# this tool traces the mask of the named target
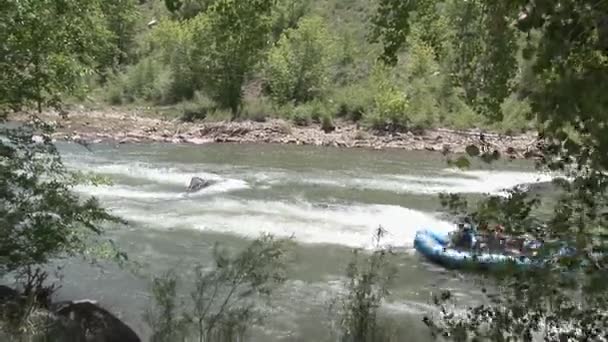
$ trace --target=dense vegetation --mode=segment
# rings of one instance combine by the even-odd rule
[[[465,6],[478,6],[481,28],[488,45],[471,56],[488,58],[492,63],[484,64],[488,71],[480,70],[495,83],[488,88],[481,82],[475,90],[487,89],[488,99],[479,103],[489,109],[508,93],[504,91],[514,70],[511,31],[526,34],[526,46],[523,57],[531,63],[531,73],[527,77],[529,81],[516,85],[524,89],[532,110],[542,124],[539,130],[544,139],[540,147],[544,155],[538,162],[540,168],[561,171],[569,178],[556,181],[563,190],[549,217],[545,221],[531,215],[542,199],[529,198],[526,192],[514,191],[506,198],[490,197],[473,207],[457,196],[443,196],[443,203],[452,211],[469,215],[479,223],[503,223],[511,234],[529,233],[546,241],[539,259],[548,260],[539,267],[524,271],[502,272],[488,277],[489,286],[488,302],[459,314],[449,305],[450,293],[446,292],[436,299],[441,308],[439,317],[427,318],[426,322],[435,334],[456,340],[485,339],[496,341],[542,339],[548,341],[605,340],[608,323],[608,289],[606,285],[608,253],[606,173],[607,164],[606,125],[608,118],[605,96],[608,82],[607,3],[602,1],[499,1],[467,1]],[[416,28],[406,19],[438,6],[434,1],[421,1],[416,4],[394,0],[381,0],[379,10],[374,20],[377,36],[383,42],[385,59],[394,63],[399,48],[407,44],[407,34]],[[557,251],[568,246],[573,253],[560,255]],[[479,149],[470,148],[470,155],[479,155]],[[427,23],[425,32],[430,32],[433,22]],[[432,45],[433,35],[426,40]]]
[[[608,243],[607,222],[608,114],[608,2],[595,0],[425,1],[380,0],[371,4],[365,1],[175,0],[157,1],[99,0],[0,0],[0,108],[3,114],[22,109],[54,107],[88,87],[112,103],[145,102],[159,104],[186,103],[197,108],[198,118],[225,113],[233,118],[287,115],[303,125],[318,119],[329,124],[336,116],[363,122],[371,127],[390,130],[437,125],[468,127],[479,124],[508,129],[537,128],[541,136],[539,168],[563,171],[569,177],[558,181],[563,190],[548,219],[532,216],[539,201],[516,189],[508,197],[489,197],[473,205],[452,194],[441,197],[448,210],[469,216],[479,223],[502,223],[511,234],[530,233],[545,240],[542,257],[551,260],[537,269],[479,276],[489,285],[488,302],[461,315],[446,303],[452,298],[447,291],[436,298],[440,316],[424,318],[432,333],[454,340],[485,339],[495,341],[544,339],[549,341],[606,339],[608,328]],[[33,307],[43,306],[44,277],[37,269],[55,258],[78,255],[90,256],[92,247],[107,247],[99,223],[120,221],[103,210],[94,199],[83,200],[70,191],[74,183],[92,179],[66,171],[48,135],[48,127],[34,118],[27,127],[3,130],[0,140],[0,277],[23,274],[25,302],[20,306],[1,307],[2,331],[21,338],[31,332]],[[248,249],[234,257],[216,253],[216,265],[209,270],[196,269],[197,280],[191,296],[198,305],[174,319],[176,278],[171,275],[154,280],[155,305],[146,316],[157,330],[154,339],[160,341],[180,339],[183,331],[197,331],[199,340],[232,339],[257,316],[252,297],[270,294],[273,287],[283,282],[284,242],[267,237],[254,241]],[[378,341],[387,339],[375,314],[391,285],[390,252],[380,249],[362,258],[357,255],[347,269],[346,295],[336,300],[342,341]],[[485,148],[468,147],[470,157],[485,156]],[[576,252],[568,256],[554,253],[565,245]]]
[[[499,30],[505,37],[504,52],[491,50],[489,36],[483,25],[490,26],[489,19],[482,16],[481,7],[474,2],[438,1],[436,6],[409,18],[411,28],[404,36],[407,48],[397,50],[389,65],[379,58],[382,47],[374,38],[379,33],[369,28],[377,4],[362,0],[337,1],[285,0],[236,4],[230,1],[148,1],[128,7],[122,2],[123,25],[118,35],[122,44],[113,59],[106,58],[98,76],[90,79],[88,84],[96,89],[96,100],[115,105],[140,104],[176,107],[186,114],[186,119],[215,119],[240,118],[262,120],[268,117],[292,118],[298,125],[324,121],[329,125],[338,118],[362,122],[366,127],[384,130],[397,130],[443,126],[462,128],[485,128],[514,133],[534,127],[529,104],[521,95],[526,85],[529,64],[521,56],[526,39],[514,29]],[[498,67],[509,71],[497,82],[489,80]]]

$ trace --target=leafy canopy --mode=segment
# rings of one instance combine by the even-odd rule
[[[18,109],[35,103],[41,111],[43,106],[51,105],[58,106],[63,96],[72,93],[78,88],[79,80],[96,66],[100,57],[113,48],[110,41],[113,35],[108,29],[102,13],[99,0],[77,0],[71,1],[49,0],[1,0],[0,5],[0,73],[0,108]]]
[[[505,224],[510,234],[530,233],[546,242],[539,256],[544,262],[542,267],[531,270],[502,272],[485,278],[489,286],[487,303],[469,309],[465,315],[456,314],[456,308],[445,303],[451,299],[449,292],[437,297],[437,302],[441,307],[440,316],[425,320],[434,333],[462,342],[473,337],[498,341],[515,339],[529,341],[538,336],[549,341],[605,338],[608,330],[608,290],[606,279],[608,262],[607,201],[605,170],[608,166],[607,115],[608,105],[606,101],[608,69],[607,19],[608,5],[605,1],[539,1],[513,0],[460,2],[465,6],[472,6],[481,23],[482,35],[486,37],[486,47],[479,48],[477,39],[461,39],[462,52],[470,53],[466,60],[488,60],[488,72],[482,72],[486,82],[495,82],[494,88],[486,92],[489,108],[506,93],[500,89],[508,89],[511,78],[512,61],[517,58],[518,49],[511,49],[513,28],[526,37],[523,56],[531,66],[526,92],[533,113],[542,123],[539,167],[563,171],[569,178],[558,181],[560,191],[549,215],[539,216],[535,209],[540,201],[528,198],[527,192],[515,191],[505,198],[490,197],[473,208],[455,194],[444,198],[451,208],[482,222]],[[409,18],[426,10],[430,2],[381,0],[374,22],[376,37],[383,42],[385,60],[394,62],[411,29]],[[575,253],[566,255],[556,253],[565,246]],[[484,89],[480,83],[474,89]]]

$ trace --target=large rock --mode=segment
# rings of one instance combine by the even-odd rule
[[[35,325],[42,324],[46,327],[37,337],[41,340],[50,341],[75,342],[137,342],[141,341],[135,332],[123,322],[108,311],[98,306],[96,302],[88,300],[70,301],[51,303],[39,302],[41,306],[32,311],[30,318]],[[24,308],[29,308],[27,298],[17,291],[7,286],[0,285],[0,314],[9,316],[22,312]],[[8,338],[0,332],[0,341]]]
[[[215,183],[215,181],[211,180],[205,180],[199,177],[192,177],[191,181],[187,189],[188,192],[195,192],[207,187]]]
[[[6,302],[10,301],[14,301],[18,299],[20,294],[19,293],[19,292],[9,287],[4,285],[0,285],[0,304],[6,303]]]
[[[96,302],[88,300],[61,302],[52,305],[51,309],[58,319],[58,323],[54,330],[55,337],[59,337],[61,341],[96,342],[139,342],[141,341],[135,332],[122,321],[106,310],[97,305]]]

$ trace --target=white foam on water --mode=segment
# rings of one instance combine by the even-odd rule
[[[131,178],[142,179],[161,184],[165,184],[187,186],[193,176],[200,177],[205,179],[218,181],[223,180],[222,176],[202,170],[194,172],[185,172],[177,168],[161,167],[157,167],[142,163],[122,164],[118,163],[114,164],[94,165],[89,164],[76,166],[82,169],[93,172],[107,175],[126,176]]]
[[[359,189],[388,191],[397,193],[436,194],[445,192],[460,193],[475,193],[504,194],[504,190],[515,186],[519,184],[543,182],[553,180],[551,175],[528,172],[510,172],[470,171],[466,172],[446,171],[446,176],[400,175],[381,175],[365,177],[341,177],[337,179],[309,177],[303,177],[299,180],[304,183],[317,185]]]
[[[485,193],[497,195],[504,194],[504,190],[520,184],[526,184],[549,181],[553,179],[552,175],[529,172],[477,171],[463,171],[445,170],[441,176],[410,175],[390,175],[382,174],[356,177],[347,174],[335,173],[332,178],[313,174],[279,173],[273,172],[272,176],[261,172],[254,173],[254,179],[258,182],[266,182],[270,184],[303,184],[321,186],[357,189],[384,191],[405,194],[425,194],[430,195],[447,192],[458,193]]]
[[[553,179],[553,175],[530,172],[500,171],[462,171],[455,169],[445,169],[431,176],[406,174],[371,174],[353,175],[346,172],[331,172],[331,177],[321,171],[317,173],[301,173],[293,171],[275,169],[263,170],[258,169],[248,170],[218,169],[218,165],[193,164],[186,165],[177,163],[169,167],[138,162],[107,164],[76,163],[76,168],[112,176],[122,176],[158,184],[187,186],[193,176],[216,181],[227,180],[233,183],[227,187],[235,186],[239,187],[245,182],[252,183],[256,188],[268,189],[276,185],[298,184],[368,190],[384,191],[405,194],[409,193],[432,195],[445,192],[460,193],[485,193],[498,195],[503,194],[505,189],[511,188],[519,184],[526,184],[549,181]],[[241,182],[240,186],[235,184]]]
[[[232,179],[227,179],[211,185],[194,193],[177,192],[146,190],[151,187],[118,185],[112,186],[103,185],[101,186],[93,186],[89,185],[85,186],[80,185],[75,187],[76,191],[92,196],[103,198],[150,200],[175,200],[201,197],[247,189],[250,187],[245,181]]]
[[[98,186],[86,185],[87,186],[79,185],[75,187],[75,191],[89,195],[102,198],[135,199],[142,199],[146,200],[151,199],[175,199],[179,198],[180,193],[166,192],[144,191],[140,188],[125,186],[112,186],[102,185]]]
[[[161,228],[183,228],[232,234],[248,238],[258,237],[262,233],[269,233],[276,236],[287,237],[293,236],[297,241],[304,243],[324,243],[367,248],[372,248],[372,238],[379,224],[388,232],[382,243],[397,247],[404,246],[411,247],[415,233],[420,228],[430,228],[448,231],[453,230],[453,224],[439,220],[430,214],[397,206],[385,205],[363,205],[341,206],[319,208],[308,203],[290,203],[275,201],[220,199],[213,199],[200,202],[192,201],[170,206],[166,204],[156,210],[143,211],[135,208],[122,208],[118,214],[129,220]]]
[[[473,170],[467,171],[463,171],[452,169],[445,169],[444,172],[458,175],[462,175],[475,178],[477,182],[468,182],[468,186],[472,187],[475,192],[488,192],[483,190],[489,188],[494,192],[501,192],[502,189],[514,187],[521,184],[531,184],[543,182],[550,182],[558,175],[556,174],[533,172],[501,171]]]

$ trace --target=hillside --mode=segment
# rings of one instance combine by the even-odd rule
[[[91,92],[70,102],[96,109],[110,105],[127,110],[131,108],[154,107],[165,116],[179,116],[185,121],[215,121],[232,119],[262,121],[272,118],[291,120],[298,125],[320,124],[331,130],[336,120],[355,122],[372,130],[405,131],[431,128],[480,129],[510,134],[525,132],[533,128],[529,105],[516,96],[523,86],[513,86],[500,103],[486,104],[481,66],[485,57],[483,47],[475,52],[480,55],[469,59],[461,49],[458,35],[462,25],[458,17],[466,8],[452,1],[438,2],[436,12],[413,18],[407,46],[398,52],[399,60],[395,65],[387,65],[378,61],[383,49],[373,42],[372,21],[376,6],[375,2],[360,0],[282,0],[266,12],[260,13],[256,20],[267,24],[237,31],[242,27],[218,22],[215,28],[213,0],[185,0],[179,9],[171,13],[163,0],[149,0],[135,6],[131,15],[123,15],[129,22],[120,29],[126,43],[121,56],[86,82]],[[220,75],[235,70],[236,63],[240,74],[235,76],[238,84],[227,84]],[[525,79],[526,66],[520,61],[519,74],[513,75],[513,84]],[[240,44],[230,45],[231,39],[256,42],[239,50]],[[219,46],[216,51],[210,51],[203,46]],[[421,29],[430,22],[434,31]],[[468,68],[461,67],[459,63],[468,63]],[[466,90],[475,87],[475,93]]]

